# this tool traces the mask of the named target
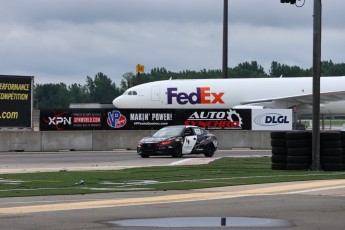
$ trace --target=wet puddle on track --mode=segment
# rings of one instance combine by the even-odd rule
[[[164,227],[168,228],[173,227],[177,228],[188,227],[239,227],[264,228],[291,227],[295,225],[292,221],[280,219],[259,218],[249,217],[170,217],[168,218],[159,218],[137,219],[128,219],[112,221],[106,222],[109,224],[124,227]]]

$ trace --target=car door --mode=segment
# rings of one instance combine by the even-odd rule
[[[188,128],[185,130],[185,134],[184,143],[182,147],[182,153],[185,154],[190,154],[192,151],[197,141],[197,136],[194,132],[192,128]]]

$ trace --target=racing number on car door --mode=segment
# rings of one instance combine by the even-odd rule
[[[197,140],[197,136],[195,135],[191,135],[193,136],[186,136],[184,142],[182,149],[182,153],[184,154],[188,154],[192,151],[194,146],[195,146]]]

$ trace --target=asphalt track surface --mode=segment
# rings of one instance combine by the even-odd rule
[[[167,229],[154,226],[150,227],[123,227],[112,224],[112,221],[127,219],[180,217],[252,217],[288,220],[292,223],[292,227],[279,227],[270,229],[345,229],[345,180],[331,180],[329,181],[314,181],[253,185],[224,187],[218,188],[182,191],[160,191],[128,192],[82,195],[11,198],[0,198],[0,229],[144,229]],[[174,228],[169,229],[217,229],[226,227],[209,227],[205,228],[195,227],[184,227]],[[130,162],[138,160],[142,162],[147,159],[131,158]],[[160,163],[167,160],[172,158],[157,158]],[[268,229],[255,227],[248,228],[244,227],[238,229]],[[185,158],[194,161],[200,159],[200,157]],[[126,166],[128,162],[124,156],[122,164]],[[24,161],[20,165],[35,166]],[[58,166],[69,164],[60,162]],[[7,162],[5,165],[18,165]],[[156,163],[156,158],[149,158]],[[84,162],[86,167],[90,162]],[[10,159],[6,157],[1,159]]]
[[[214,157],[210,158],[206,158],[202,155],[186,155],[182,158],[173,158],[168,156],[158,157],[151,157],[147,159],[144,159],[137,155],[135,151],[105,151],[83,152],[74,151],[58,152],[0,152],[0,174],[7,173],[45,172],[51,171],[70,170],[68,171],[85,170],[112,170],[137,167],[162,166],[166,165],[189,164],[196,164],[207,163],[211,160],[217,159],[220,157],[243,157],[266,156],[271,156],[271,152],[268,150],[255,151],[249,150],[220,150],[215,153]]]

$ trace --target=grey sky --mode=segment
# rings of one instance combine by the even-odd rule
[[[222,34],[223,0],[29,0],[1,0],[0,27],[0,46],[1,60],[0,64],[1,74],[35,75],[35,83],[56,83],[60,82],[85,84],[86,76],[94,77],[95,73],[102,72],[118,84],[125,72],[134,72],[137,64],[145,65],[146,73],[155,67],[163,67],[172,71],[211,69],[222,69]],[[288,4],[281,4],[279,0],[247,0],[235,1],[229,0],[229,68],[243,62],[255,60],[268,71],[272,61],[309,68],[312,66],[312,52],[313,0],[306,0],[305,6],[301,8]],[[323,1],[323,14],[322,59],[340,63],[344,63],[345,45],[345,1],[341,0]]]

